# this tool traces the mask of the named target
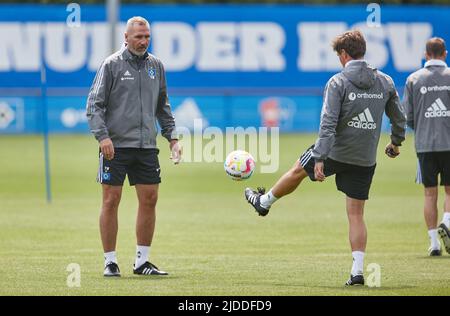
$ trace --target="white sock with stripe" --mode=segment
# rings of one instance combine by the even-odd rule
[[[277,201],[278,199],[278,198],[274,196],[271,189],[269,192],[261,196],[260,199],[261,206],[266,209],[269,209],[273,203]]]
[[[431,245],[431,249],[434,250],[440,250],[440,243],[438,239],[437,229],[431,229],[427,231],[430,239]]]
[[[112,252],[108,252],[104,253],[105,266],[110,263],[113,262],[117,264],[116,252],[114,251],[110,251]]]
[[[450,212],[444,212],[443,216],[443,220],[442,221],[447,227],[448,228],[450,229]]]
[[[353,259],[353,263],[351,273],[352,276],[359,275],[363,275],[364,269],[364,257],[365,253],[360,251],[353,251],[352,254]]]
[[[135,269],[139,268],[139,267],[147,261],[148,261],[150,250],[150,246],[141,246],[137,245],[136,250]]]

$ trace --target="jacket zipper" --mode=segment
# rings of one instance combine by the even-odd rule
[[[143,143],[144,143],[143,138],[143,108],[142,99],[141,80],[141,71],[139,63],[138,63],[139,81],[139,95],[141,108],[140,127],[140,148],[144,148]]]

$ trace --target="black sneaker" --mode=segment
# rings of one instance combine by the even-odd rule
[[[446,225],[443,223],[441,223],[438,228],[438,233],[440,236],[443,242],[445,248],[448,254],[449,253],[450,255],[450,232]]]
[[[117,264],[113,262],[109,262],[105,267],[104,272],[104,276],[107,277],[121,277],[120,270]]]
[[[248,202],[249,203],[254,207],[256,212],[261,216],[266,216],[268,213],[270,208],[268,209],[262,207],[260,203],[260,199],[261,195],[265,194],[265,188],[262,188],[258,187],[257,190],[259,191],[255,191],[250,188],[246,188],[245,191],[245,197]]]
[[[363,275],[354,275],[356,276],[351,275],[349,280],[344,284],[347,286],[357,286],[364,285],[364,279]]]
[[[168,275],[168,273],[164,271],[160,270],[154,265],[151,263],[147,261],[138,268],[137,269],[133,269],[133,273],[135,274],[142,275]]]
[[[429,256],[432,257],[437,256],[441,256],[441,249],[434,249],[430,248],[429,251]]]

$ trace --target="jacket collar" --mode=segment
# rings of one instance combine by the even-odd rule
[[[447,65],[444,61],[436,59],[431,59],[427,61],[424,65],[425,68],[428,67],[434,66],[438,66],[447,67]]]
[[[367,61],[363,59],[351,59],[353,60],[348,61],[345,66],[346,67],[351,66],[353,64],[362,63],[366,63],[367,65]]]

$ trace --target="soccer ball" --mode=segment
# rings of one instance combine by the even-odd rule
[[[226,158],[224,165],[224,168],[228,176],[232,179],[238,181],[244,180],[250,178],[253,173],[255,167],[255,163],[254,159],[251,154],[245,151],[241,150],[238,150],[230,152]]]

